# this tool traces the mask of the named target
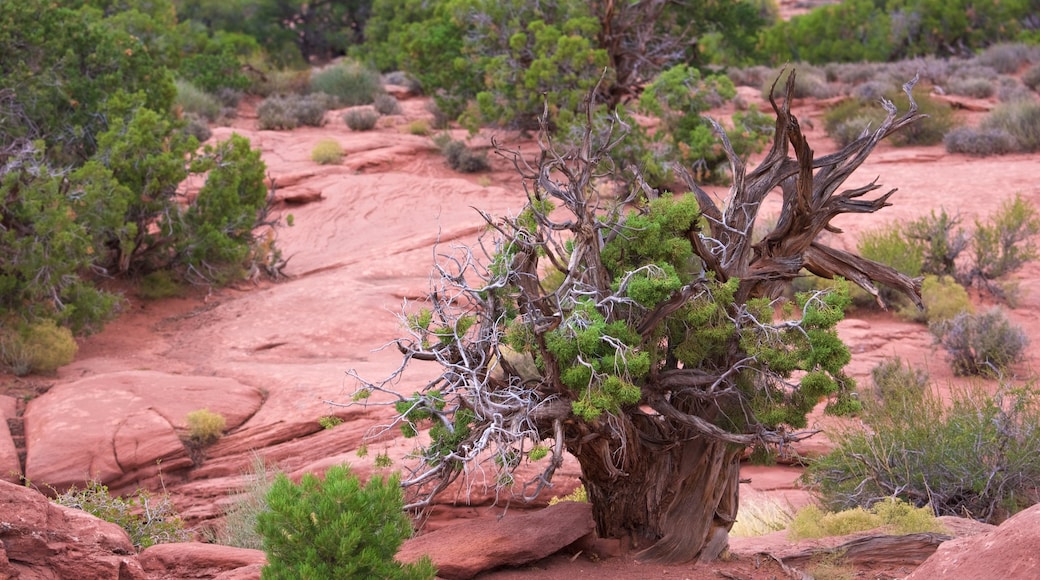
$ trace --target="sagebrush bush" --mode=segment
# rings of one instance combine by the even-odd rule
[[[373,107],[380,115],[399,115],[402,111],[399,101],[394,96],[387,94],[381,94],[376,96],[373,103]]]
[[[349,110],[343,114],[343,121],[349,128],[355,131],[368,131],[374,129],[380,117],[380,114],[370,108],[358,108]]]
[[[830,108],[824,115],[825,129],[828,135],[842,146],[846,145],[859,136],[863,129],[868,126],[875,128],[879,126],[887,114],[882,107],[879,99],[874,98],[866,101],[857,99],[846,100]],[[891,137],[892,144],[899,146],[933,145],[942,142],[943,136],[954,127],[955,121],[950,106],[922,92],[914,97],[920,111],[928,117],[906,127]],[[905,96],[890,90],[883,96],[901,108],[905,106]]]
[[[222,108],[221,103],[214,96],[199,89],[190,82],[182,79],[176,79],[175,84],[177,92],[174,103],[185,113],[192,113],[212,122],[220,116]]]
[[[410,92],[414,94],[422,94],[422,87],[420,82],[412,75],[406,72],[400,71],[392,71],[383,75],[382,79],[385,84],[404,87]]]
[[[110,494],[107,487],[98,481],[92,479],[82,490],[74,486],[64,493],[57,495],[53,501],[60,505],[85,511],[101,519],[118,525],[126,531],[133,545],[139,550],[160,543],[188,542],[189,536],[168,495],[155,496],[142,489],[134,496],[124,499]]]
[[[210,445],[220,439],[226,426],[226,420],[224,416],[219,413],[214,412],[207,409],[200,409],[187,413],[186,420],[189,432],[188,434],[190,441],[198,445]]]
[[[323,480],[308,472],[297,486],[282,473],[276,477],[266,498],[269,510],[258,514],[258,525],[268,562],[261,572],[264,579],[343,578],[433,579],[437,571],[427,556],[415,563],[403,564],[393,559],[402,542],[412,535],[411,521],[404,512],[402,495],[397,474],[385,479],[375,476],[363,487],[347,466],[334,466],[327,471]]]
[[[916,277],[921,275],[924,259],[924,252],[921,246],[907,239],[905,225],[898,223],[894,223],[862,233],[857,244],[857,250],[861,256],[891,267],[898,271],[911,277]],[[901,304],[907,300],[898,292],[890,288],[883,286],[879,288],[881,298],[891,304]]]
[[[339,142],[333,139],[324,139],[315,144],[312,150],[311,155],[312,161],[323,165],[340,163],[343,157],[344,153],[343,149]]]
[[[0,362],[17,376],[24,376],[33,373],[49,374],[74,360],[78,347],[72,333],[68,328],[57,325],[53,320],[45,319],[39,321],[10,328],[0,328]]]
[[[354,61],[346,60],[313,74],[310,79],[310,90],[316,93],[320,92],[334,97],[339,106],[345,107],[372,104],[377,96],[384,93],[382,81],[378,73]]]
[[[956,95],[961,95],[981,99],[992,97],[997,91],[994,81],[988,78],[976,77],[965,78],[959,77],[950,80],[946,88],[948,93]]]
[[[1017,148],[1017,142],[1014,136],[1003,129],[984,129],[972,127],[959,127],[953,129],[944,136],[943,143],[947,152],[952,153],[962,153],[968,155],[982,157],[993,155],[1002,155],[1014,152]]]
[[[1018,100],[999,104],[981,121],[979,128],[989,130],[1002,130],[1014,137],[1016,141],[1016,150],[1024,152],[1034,152],[1040,149],[1040,103],[1035,100]]]
[[[826,509],[837,510],[870,506],[894,496],[920,507],[928,506],[938,515],[965,516],[994,523],[1036,502],[1036,481],[1040,474],[1040,410],[1035,389],[1003,385],[992,395],[981,385],[952,389],[948,402],[934,389],[907,388],[877,401],[867,399],[863,419],[865,426],[835,433],[836,450],[810,463],[802,480],[817,493]]]
[[[1034,91],[1040,90],[1040,63],[1032,65],[1024,71],[1021,77],[1021,80],[1023,84]]]
[[[877,399],[892,399],[900,396],[908,390],[915,393],[922,392],[928,387],[929,379],[927,372],[921,369],[916,369],[898,357],[893,357],[878,364],[871,371],[871,377],[874,384],[874,391]]]
[[[826,73],[821,69],[810,65],[801,64],[781,70],[775,71],[769,75],[761,86],[761,92],[764,97],[768,97],[770,90],[774,90],[774,97],[806,98],[810,97],[820,99],[827,99],[838,94],[838,89],[826,81]],[[787,95],[787,79],[793,70],[797,71],[791,95]]]
[[[258,128],[262,130],[290,130],[300,126],[312,126],[319,127],[325,124],[325,114],[330,105],[329,98],[323,94],[306,95],[271,96],[262,101],[257,110]]]
[[[1040,254],[1034,238],[1040,233],[1040,217],[1035,206],[1019,193],[1014,198],[1004,201],[998,209],[985,221],[976,221],[974,234],[971,239],[972,267],[961,282],[970,283],[974,281],[983,283],[1003,277],[1021,268],[1025,263],[1035,260]]]
[[[948,353],[951,366],[956,374],[964,376],[977,375],[995,376],[1000,374],[1020,358],[1028,344],[1028,337],[1021,328],[1011,323],[1001,309],[994,308],[984,313],[963,313],[950,319],[929,326],[937,340]]]
[[[284,96],[294,94],[301,95],[306,93],[310,85],[310,79],[311,73],[310,69],[281,69],[268,72],[258,78],[250,88],[250,92],[263,97],[278,96]]]
[[[485,154],[475,152],[462,141],[452,139],[445,134],[434,140],[445,157],[447,165],[457,171],[464,173],[474,173],[487,170],[489,166]]]
[[[206,119],[192,113],[186,113],[183,117],[186,124],[184,128],[185,133],[193,137],[200,143],[206,141],[212,136],[212,132]]]
[[[224,525],[216,537],[219,544],[224,545],[259,550],[263,550],[263,538],[257,528],[259,515],[268,511],[266,496],[270,492],[277,470],[270,469],[261,456],[255,455],[251,464],[250,472],[246,476],[246,485],[224,509]]]
[[[1001,74],[1014,74],[1023,66],[1030,62],[1035,52],[1035,48],[1022,43],[998,43],[988,47],[979,54],[975,60],[981,64],[992,68]]]

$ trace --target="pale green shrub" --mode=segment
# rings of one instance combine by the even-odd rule
[[[34,372],[48,374],[73,361],[78,350],[78,346],[69,328],[58,326],[53,320],[46,319],[13,329],[0,329],[0,362],[18,376],[24,376]]]
[[[139,550],[160,543],[187,542],[190,538],[168,495],[154,496],[142,488],[137,494],[126,499],[111,495],[106,486],[93,479],[82,490],[73,486],[67,491],[55,497],[54,502],[63,506],[82,510],[108,522],[117,524],[125,530],[134,546]]]
[[[224,416],[218,413],[205,409],[193,410],[186,415],[186,421],[189,431],[189,437],[190,441],[198,445],[210,445],[220,439],[226,426],[226,420]]]
[[[380,115],[370,108],[361,108],[357,109],[352,109],[343,114],[343,119],[345,124],[351,129],[355,131],[368,131],[374,129],[379,119]]]
[[[311,159],[315,162],[324,165],[341,163],[344,153],[342,147],[336,140],[330,139],[323,139],[316,144],[312,150],[311,155]]]

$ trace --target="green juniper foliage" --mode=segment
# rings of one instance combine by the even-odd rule
[[[263,579],[322,580],[333,578],[357,578],[432,579],[437,572],[428,558],[409,564],[400,564],[394,557],[402,542],[412,534],[411,521],[402,510],[402,497],[397,474],[387,478],[373,477],[364,487],[345,465],[330,468],[323,479],[306,473],[298,486],[282,473],[276,477],[267,495],[268,510],[257,515],[258,523],[268,561],[261,574]]]

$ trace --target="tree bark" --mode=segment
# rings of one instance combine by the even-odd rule
[[[657,415],[639,414],[618,418],[623,425],[613,425],[613,433],[624,439],[608,437],[606,431],[585,435],[586,442],[569,445],[569,450],[578,460],[582,469],[582,477],[600,537],[628,539],[633,547],[641,549],[637,557],[642,560],[660,562],[683,562],[698,558],[705,560],[715,560],[728,545],[728,533],[736,518],[739,484],[739,461],[743,446],[700,435],[688,429],[673,430]]]

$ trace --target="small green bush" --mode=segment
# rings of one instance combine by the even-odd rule
[[[402,113],[400,104],[394,96],[387,94],[380,94],[375,97],[373,104],[374,109],[381,115],[397,115]]]
[[[53,320],[44,319],[15,329],[0,329],[0,362],[17,376],[24,376],[34,372],[48,374],[55,372],[59,367],[69,364],[74,360],[78,347],[69,328],[58,326]]]
[[[995,308],[982,314],[963,313],[949,320],[934,324],[930,327],[938,343],[942,345],[948,353],[953,371],[959,375],[999,375],[1008,367],[1018,360],[1028,345],[1028,338],[1022,328],[1012,325],[1000,308]]]
[[[429,122],[424,119],[419,119],[409,123],[406,128],[407,132],[412,135],[421,136],[430,136],[431,130]]]
[[[212,122],[218,118],[221,112],[221,103],[213,96],[203,91],[188,81],[177,78],[175,84],[177,91],[174,103],[185,113],[192,113]]]
[[[1036,501],[1036,482],[1040,474],[1040,428],[1040,410],[1036,392],[1032,387],[1003,385],[992,395],[981,385],[952,389],[948,400],[932,389],[919,390],[910,385],[879,400],[865,400],[864,425],[833,433],[836,450],[810,463],[802,480],[818,494],[825,508],[836,511],[857,507],[867,507],[894,496],[920,507],[928,506],[938,515],[956,515],[995,523]]]
[[[218,413],[205,409],[193,410],[186,415],[186,421],[189,431],[189,437],[191,442],[201,446],[210,445],[220,439],[226,426],[226,420],[224,416]]]
[[[168,270],[159,270],[148,274],[142,277],[137,287],[137,292],[140,297],[149,300],[156,300],[178,296],[183,293],[183,287],[172,272]]]
[[[312,150],[311,155],[311,160],[321,165],[335,164],[339,164],[343,157],[344,153],[341,145],[335,139],[323,139],[316,144]]]
[[[345,124],[351,129],[355,131],[368,131],[374,129],[380,117],[377,112],[369,108],[350,109],[344,113],[343,118]]]
[[[924,304],[923,321],[930,325],[943,323],[965,313],[972,313],[974,308],[966,289],[949,276],[941,276],[929,275],[922,281],[922,300]]]
[[[310,79],[310,90],[316,93],[320,92],[334,97],[339,106],[348,107],[371,104],[377,96],[384,93],[382,81],[378,73],[356,62],[347,60],[313,74]]]
[[[463,141],[453,140],[446,134],[434,139],[444,156],[449,167],[462,173],[474,173],[487,170],[489,166],[485,155],[474,151],[467,146]]]
[[[330,415],[319,418],[318,422],[323,429],[330,430],[343,423],[345,420],[339,417]]]
[[[891,400],[908,391],[915,393],[923,392],[928,386],[929,380],[927,373],[920,369],[915,369],[898,357],[893,357],[876,365],[870,372],[875,389],[875,394],[878,399],[886,399]]]
[[[980,129],[991,130],[1002,130],[1014,137],[1017,145],[1016,150],[1024,152],[1034,152],[1040,149],[1040,104],[1034,100],[1019,100],[997,105],[980,123]]]
[[[942,141],[948,153],[959,153],[979,157],[995,155],[1002,155],[1014,152],[1017,148],[1017,142],[1014,136],[1003,129],[984,129],[972,127],[958,127],[947,133]]]
[[[897,498],[887,498],[875,503],[869,510],[860,507],[834,512],[826,512],[815,506],[808,506],[799,511],[794,517],[789,526],[791,539],[819,538],[831,536],[840,536],[887,526],[894,533],[903,534],[945,531],[930,507],[916,507],[908,502]]]
[[[310,578],[366,578],[433,579],[437,572],[428,557],[412,564],[403,564],[393,559],[402,542],[412,534],[411,522],[403,511],[402,494],[397,474],[385,479],[375,476],[363,487],[346,465],[329,468],[323,481],[312,474],[305,474],[298,486],[282,473],[276,477],[266,498],[270,510],[258,514],[258,524],[268,561],[261,574],[264,580]]]
[[[571,493],[564,496],[555,496],[549,500],[548,505],[554,505],[561,502],[572,502],[587,503],[588,500],[586,488],[582,485],[578,485]]]
[[[258,128],[262,130],[290,130],[300,126],[312,126],[319,127],[325,124],[325,114],[329,107],[329,97],[321,94],[303,96],[299,95],[277,96],[268,97],[257,107]]]
[[[53,501],[62,506],[80,509],[108,522],[117,524],[127,532],[133,545],[139,550],[160,543],[188,542],[189,536],[168,495],[154,496],[141,488],[136,495],[126,499],[111,496],[106,485],[92,479],[82,490],[73,486],[67,491],[57,496]]]

